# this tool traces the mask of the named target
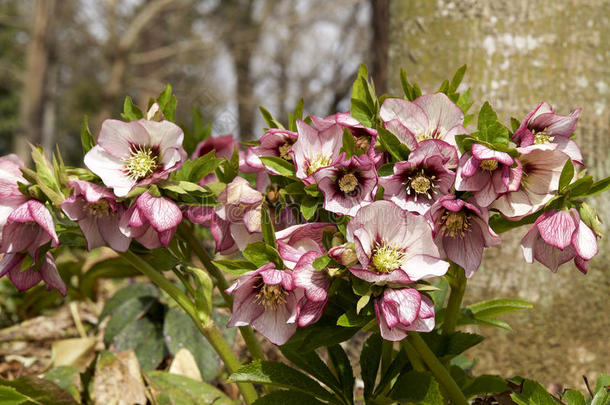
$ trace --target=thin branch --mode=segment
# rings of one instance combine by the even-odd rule
[[[132,54],[128,57],[132,64],[147,64],[162,61],[170,58],[185,52],[200,50],[204,50],[212,48],[214,44],[201,39],[194,39],[176,43],[151,50]]]

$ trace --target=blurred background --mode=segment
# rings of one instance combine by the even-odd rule
[[[432,92],[462,64],[469,64],[464,86],[472,87],[475,109],[488,99],[506,122],[512,116],[520,120],[542,100],[551,103],[561,115],[581,106],[583,110],[576,133],[589,170],[596,178],[610,175],[609,147],[610,111],[610,2],[606,0],[516,0],[512,1],[376,0],[0,0],[0,155],[14,151],[26,158],[30,143],[39,143],[49,150],[57,143],[68,163],[81,164],[80,129],[84,114],[89,118],[91,130],[96,133],[103,119],[119,116],[126,94],[141,106],[170,82],[178,99],[178,119],[188,124],[194,108],[198,108],[205,120],[214,122],[214,135],[232,133],[243,139],[255,139],[264,133],[257,107],[261,104],[282,121],[302,96],[306,113],[324,116],[349,109],[350,87],[361,61],[368,64],[379,93],[401,94],[398,72],[404,66],[411,81],[417,81],[424,91]],[[583,389],[582,374],[594,379],[599,372],[610,372],[610,316],[607,241],[600,242],[601,254],[594,260],[586,277],[569,264],[562,267],[556,276],[538,265],[524,265],[518,243],[521,235],[514,235],[500,248],[490,249],[480,272],[471,280],[466,303],[492,298],[517,297],[533,302],[536,309],[507,318],[515,331],[479,330],[489,339],[468,354],[476,360],[475,371],[535,378],[547,384],[557,383]],[[593,201],[603,220],[610,218],[608,197]]]

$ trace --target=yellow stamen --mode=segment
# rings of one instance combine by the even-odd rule
[[[281,158],[287,161],[292,161],[292,157],[289,152],[291,151],[292,147],[291,143],[286,142],[285,143],[280,146],[279,145],[278,151],[280,155]]]
[[[372,261],[375,268],[378,272],[384,273],[388,273],[400,267],[404,263],[405,257],[405,251],[395,244],[391,244],[384,240],[380,243],[377,243],[373,250],[374,252]]]
[[[495,171],[498,167],[498,163],[496,160],[490,159],[486,159],[488,160],[483,160],[480,165],[480,168],[486,171]]]
[[[351,193],[352,192],[356,189],[358,185],[358,181],[355,175],[351,173],[348,173],[339,179],[338,184],[341,191],[347,194]]]
[[[467,231],[468,233],[471,229],[469,222],[470,217],[463,212],[454,212],[446,210],[441,219],[442,223],[441,232],[446,236],[453,238],[458,237],[463,238]]]
[[[308,175],[310,175],[319,169],[323,167],[329,166],[332,162],[332,161],[331,157],[322,155],[323,154],[319,153],[314,158],[310,160],[309,165],[307,171]]]
[[[97,218],[103,217],[104,216],[108,216],[110,211],[110,205],[106,199],[102,199],[96,202],[86,204],[85,208],[89,213],[91,215]]]
[[[154,154],[151,148],[139,146],[132,149],[130,157],[125,159],[125,170],[128,176],[137,181],[138,181],[147,177],[154,173],[158,166],[158,158]]]
[[[264,285],[254,288],[259,288],[259,292],[256,296],[254,302],[261,305],[266,309],[276,309],[282,304],[286,303],[286,297],[289,293],[280,285],[270,285],[262,284]]]

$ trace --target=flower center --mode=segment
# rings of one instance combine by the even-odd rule
[[[266,309],[276,309],[282,304],[286,303],[286,297],[289,293],[280,285],[268,285],[264,284],[258,287],[260,292],[255,296],[254,302],[261,305]]]
[[[469,216],[462,212],[455,212],[446,210],[441,219],[442,222],[441,231],[445,237],[446,236],[453,238],[458,237],[463,238],[466,232],[469,232],[471,228],[469,222]]]
[[[140,146],[132,148],[130,157],[125,159],[125,170],[128,176],[137,181],[141,180],[154,173],[158,166],[158,157],[150,147]]]
[[[374,251],[373,258],[373,264],[377,271],[383,273],[388,273],[400,267],[404,263],[405,257],[405,251],[395,244],[391,244],[384,240],[380,243],[377,243],[373,250]]]
[[[106,199],[102,199],[96,202],[86,204],[85,208],[88,213],[93,216],[97,218],[103,217],[108,215],[110,210],[110,205]]]
[[[420,142],[427,139],[442,139],[443,137],[440,128],[437,127],[432,130],[423,131],[415,135],[418,142]]]
[[[486,159],[481,162],[480,167],[480,168],[486,171],[495,171],[498,167],[498,163],[496,160],[490,159]]]
[[[554,139],[554,137],[551,137],[550,134],[546,133],[545,131],[537,132],[533,131],[534,137],[534,144],[538,145],[541,144],[546,144],[552,142]]]
[[[354,136],[354,142],[356,149],[359,149],[367,152],[370,147],[370,143],[371,141],[370,136],[361,135],[363,136]]]
[[[358,181],[355,175],[351,173],[348,173],[341,177],[338,182],[339,187],[342,192],[346,194],[353,193],[351,192],[355,191],[358,185]]]
[[[423,194],[427,193],[431,186],[431,182],[430,179],[423,175],[418,175],[418,176],[414,178],[411,182],[411,187],[416,193]]]
[[[416,202],[419,195],[425,195],[428,199],[432,198],[432,193],[434,193],[434,189],[438,188],[434,181],[437,177],[433,175],[431,176],[426,175],[423,169],[411,176],[405,183],[406,190],[408,195],[414,194],[414,199]]]
[[[309,176],[310,175],[319,169],[323,167],[329,166],[332,162],[332,161],[331,157],[322,155],[323,154],[319,153],[314,158],[310,160],[307,172]]]
[[[281,158],[287,161],[292,161],[292,157],[289,152],[291,151],[292,146],[290,143],[286,142],[285,143],[279,146],[278,149],[279,154]]]

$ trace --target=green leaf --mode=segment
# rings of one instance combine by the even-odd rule
[[[105,260],[94,264],[82,277],[79,284],[80,291],[86,296],[93,299],[97,281],[102,278],[126,278],[136,276],[141,274],[138,270],[122,259],[117,257]]]
[[[297,390],[314,396],[321,399],[328,400],[332,399],[333,395],[325,389],[317,382],[305,374],[297,370],[282,363],[267,361],[256,361],[241,368],[231,375],[228,380],[232,382],[251,382],[272,385]]]
[[[454,332],[448,335],[442,334],[435,332],[431,332],[426,334],[422,334],[422,336],[432,351],[440,358],[450,358],[458,355],[473,347],[484,340],[483,336],[471,333],[458,332]]]
[[[158,96],[157,101],[166,120],[173,122],[175,121],[175,114],[177,103],[177,99],[172,93],[172,89],[170,84],[167,84],[163,92]]]
[[[372,295],[368,294],[360,297],[357,303],[356,309],[356,313],[359,314],[366,305],[370,302],[371,296]]]
[[[117,292],[108,300],[106,302],[98,320],[100,322],[107,316],[115,312],[115,310],[124,303],[130,300],[145,297],[159,298],[159,292],[157,288],[151,284],[141,283],[135,283],[127,286]]]
[[[594,185],[592,176],[586,176],[581,178],[566,186],[563,193],[570,193],[572,198],[582,198],[591,196],[600,192],[591,191]]]
[[[315,215],[317,211],[319,202],[317,198],[306,196],[301,202],[300,209],[301,213],[306,220],[311,220]]]
[[[78,404],[72,395],[62,389],[51,381],[31,376],[19,378],[11,381],[0,379],[0,400],[8,401],[15,398],[19,399],[19,395],[25,398],[25,401],[15,402],[3,402],[7,405],[15,405],[25,402],[25,405],[76,405]]]
[[[260,158],[264,165],[273,170],[282,176],[291,178],[296,180],[296,170],[295,166],[291,163],[279,157],[265,156]]]
[[[284,346],[291,350],[307,352],[314,350],[320,347],[325,347],[334,344],[340,343],[351,338],[361,328],[355,327],[345,327],[339,328],[335,325],[319,325],[319,323],[310,326],[306,328],[298,329],[296,333],[292,337]]]
[[[81,127],[81,143],[84,155],[91,149],[95,146],[95,141],[89,129],[87,116],[84,116],[83,123]]]
[[[0,386],[0,405],[18,405],[28,401],[27,397],[21,394],[13,388],[10,387]]]
[[[51,369],[44,377],[45,379],[51,381],[64,390],[69,393],[79,402],[81,402],[81,396],[80,392],[82,389],[81,377],[78,369],[72,366],[62,366]],[[1,398],[0,400],[0,404],[2,404]]]
[[[601,390],[605,387],[610,386],[610,374],[600,374],[597,379],[595,385],[594,389],[594,393],[596,393]]]
[[[294,350],[287,346],[285,345],[279,347],[280,350],[285,357],[301,369],[326,385],[334,391],[338,393],[342,393],[342,388],[337,378],[330,370],[327,365],[323,362],[318,354],[312,350],[310,351]]]
[[[362,64],[359,69],[357,77],[353,84],[352,90],[350,114],[368,128],[372,125],[372,118],[376,112],[375,105],[373,100],[374,96],[370,94],[370,88],[367,81],[368,73],[366,66]]]
[[[350,129],[345,128],[343,133],[342,140],[342,149],[346,154],[346,158],[348,159],[352,156],[356,154],[354,141],[354,137],[350,131],[348,130]]]
[[[530,224],[534,223],[537,218],[542,215],[542,211],[529,215],[517,221],[513,221],[505,218],[500,214],[494,214],[490,216],[489,223],[490,227],[497,233],[499,234],[521,226]]]
[[[591,403],[591,405],[608,405],[610,402],[610,390],[606,388],[602,388],[596,393]]]
[[[584,397],[582,393],[578,391],[573,389],[569,389],[563,393],[562,398],[567,404],[568,405],[586,405],[586,402]]]
[[[128,122],[138,120],[143,118],[144,116],[141,110],[137,106],[133,104],[131,97],[127,96],[125,99],[123,109],[123,113],[121,114],[122,118]]]
[[[312,264],[313,268],[317,270],[321,270],[324,269],[329,266],[329,265],[333,260],[326,254],[323,255],[315,259]]]
[[[280,269],[284,268],[282,260],[277,250],[263,242],[249,243],[242,253],[245,258],[254,264],[259,268],[272,262],[276,264],[276,268]]]
[[[511,117],[510,122],[511,122],[511,126],[513,133],[517,131],[521,124],[521,122],[515,118],[513,117]]]
[[[279,391],[274,391],[256,400],[253,405],[287,405],[291,404],[306,405],[324,405],[325,403],[318,400],[314,397],[303,392],[291,390],[277,390]]]
[[[358,315],[354,309],[350,309],[339,317],[337,320],[337,326],[349,328],[356,327],[360,328],[367,324],[370,321],[371,317],[363,314]]]
[[[407,160],[410,152],[409,148],[405,144],[401,143],[399,139],[392,133],[384,128],[379,127],[378,130],[378,138],[385,150],[389,152],[397,161],[402,161]]]
[[[212,385],[200,382],[180,375],[172,374],[162,371],[150,371],[146,376],[156,401],[157,405],[198,405],[203,404],[226,405],[235,405],[234,401],[227,397],[225,393]]]
[[[270,128],[275,128],[284,129],[283,125],[273,117],[271,113],[263,107],[259,105],[259,109],[266,123],[269,127]]]
[[[477,126],[478,130],[478,139],[493,144],[502,144],[507,145],[509,141],[508,134],[508,130],[499,121],[496,113],[488,102],[485,102],[479,113]]]
[[[241,275],[252,271],[257,269],[258,267],[249,261],[245,260],[216,260],[212,262],[221,270],[232,274]]]
[[[574,175],[574,166],[571,160],[572,159],[568,159],[562,170],[559,181],[559,190],[561,191],[569,184],[572,179]]]
[[[593,183],[589,190],[587,190],[586,195],[587,197],[602,193],[610,189],[610,177],[601,180]],[[580,195],[585,193],[579,191],[573,190],[573,195]],[[591,176],[587,176],[577,181],[577,182],[585,179]]]
[[[526,301],[515,299],[496,299],[472,304],[467,307],[477,318],[484,318],[493,317],[500,314],[514,312],[524,309],[532,309],[534,305]]]
[[[481,375],[474,379],[462,388],[464,395],[468,398],[473,396],[482,394],[501,393],[509,390],[510,388],[507,382],[501,377],[493,375]]]
[[[461,83],[465,74],[467,67],[467,65],[463,65],[458,69],[454,75],[448,88],[449,93],[454,93],[458,90],[457,89]]]
[[[296,120],[302,120],[303,116],[303,108],[304,102],[302,97],[298,102],[293,113],[291,115],[290,113],[289,122],[289,130],[297,133],[297,129]]]
[[[277,249],[277,243],[275,237],[275,233],[273,225],[266,205],[261,206],[261,224],[263,239],[268,245],[276,249]]]
[[[343,393],[350,403],[353,403],[353,393],[355,380],[349,358],[342,347],[338,344],[326,347],[329,355],[329,359],[338,377],[343,389]]]
[[[201,157],[191,160],[185,161],[181,169],[173,174],[171,178],[178,181],[188,181],[194,183],[198,183],[206,176],[214,171],[224,160],[220,158],[214,158],[216,152],[212,151]]]
[[[364,396],[365,400],[370,398],[374,390],[375,382],[380,364],[382,344],[383,340],[378,334],[374,333],[364,342],[360,357],[361,375],[364,385]]]
[[[537,382],[525,379],[521,393],[515,393],[511,394],[511,398],[519,405],[557,405],[557,403],[549,393]]]
[[[410,84],[407,78],[406,72],[404,68],[401,68],[400,75],[401,84],[404,94],[405,98],[411,101],[412,101],[416,98],[413,86]]]
[[[105,330],[104,337],[104,343],[109,347],[115,336],[119,334],[129,323],[133,322],[143,315],[152,305],[156,300],[157,298],[150,296],[142,296],[126,300],[114,310]]]
[[[462,111],[463,111],[465,115],[469,109],[470,109],[474,102],[471,98],[471,89],[468,89],[466,92],[462,93],[458,99],[456,104],[460,107]],[[466,117],[465,116],[464,122],[464,126],[468,125],[466,121]]]
[[[390,393],[390,397],[398,401],[409,403],[409,402],[424,405],[436,405],[446,403],[440,391],[439,385],[431,374],[423,372],[409,371],[400,375],[393,388]]]
[[[383,177],[388,176],[393,174],[394,163],[389,163],[382,165],[377,171],[379,177]]]

